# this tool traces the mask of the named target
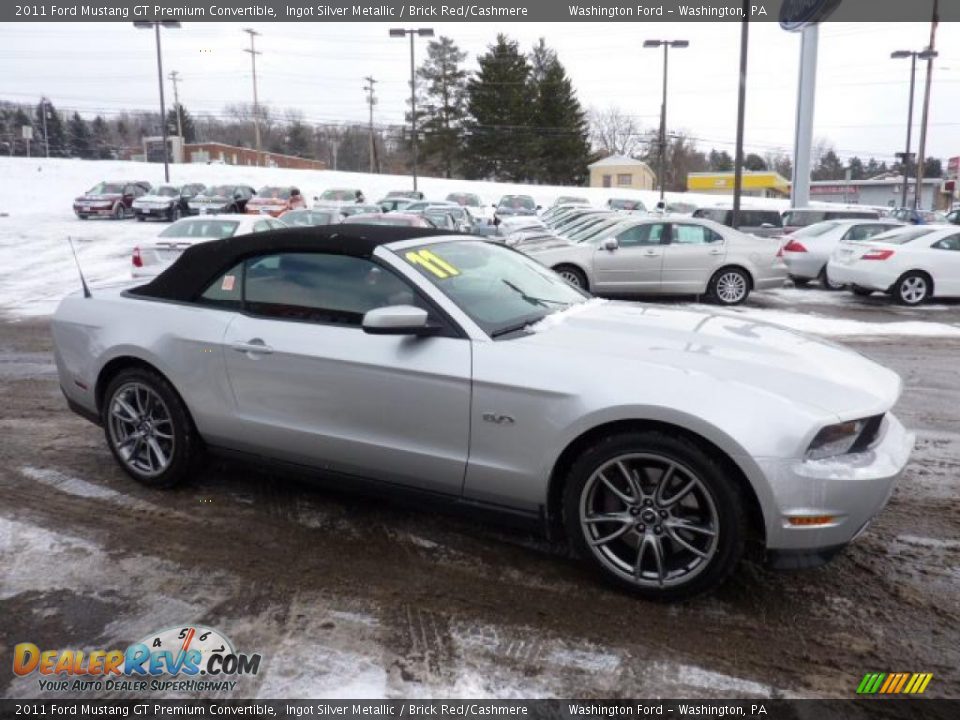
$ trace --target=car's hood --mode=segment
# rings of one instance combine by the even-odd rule
[[[517,241],[517,246],[521,247],[525,253],[532,253],[559,248],[566,248],[574,246],[568,239],[555,235],[547,237],[533,237],[529,239],[521,238]]]
[[[248,205],[252,204],[255,205],[278,205],[282,206],[287,204],[287,201],[280,198],[253,197],[248,201]]]
[[[537,214],[536,209],[510,208],[502,208],[498,207],[495,211],[496,214],[502,216],[532,216]]]
[[[199,195],[189,202],[208,203],[225,203],[229,200],[226,196],[218,195],[214,196],[204,195]]]
[[[899,397],[901,382],[897,374],[848,349],[786,328],[738,316],[735,312],[715,312],[699,309],[595,300],[553,315],[531,327],[531,332],[515,342],[542,344],[555,358],[575,354],[589,355],[590,364],[602,372],[605,365],[635,363],[629,374],[642,384],[645,366],[663,366],[713,378],[714,382],[733,383],[771,394],[849,419],[853,416],[863,417],[889,410]]]
[[[115,193],[105,194],[95,194],[87,193],[76,198],[77,201],[104,201],[117,200],[123,198],[122,194]]]
[[[177,199],[171,196],[159,195],[144,195],[137,199],[138,201],[155,202],[163,202],[168,203],[173,202]]]

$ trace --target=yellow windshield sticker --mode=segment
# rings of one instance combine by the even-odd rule
[[[459,275],[460,271],[450,263],[429,250],[424,249],[417,251],[409,251],[405,256],[408,262],[413,265],[422,267],[437,277],[443,279],[454,276]]]

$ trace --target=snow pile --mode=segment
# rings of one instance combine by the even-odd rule
[[[560,311],[549,314],[529,327],[533,332],[542,332],[547,331],[563,323],[567,320],[572,317],[609,302],[610,301],[598,298],[591,298],[591,299],[568,307]]]
[[[884,335],[950,337],[960,337],[960,325],[954,324],[919,321],[869,322],[843,318],[837,318],[816,314],[803,314],[785,311],[740,306],[735,308],[728,308],[724,312],[733,313],[743,319],[779,325],[801,332],[826,336],[879,336]]]

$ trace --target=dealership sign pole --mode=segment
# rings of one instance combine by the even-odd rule
[[[818,42],[818,23],[830,15],[839,5],[842,0],[785,0],[780,10],[779,21],[784,30],[792,32],[801,31],[801,51],[794,149],[793,178],[791,193],[791,207],[802,207],[809,204],[810,194],[810,170],[812,148]]]

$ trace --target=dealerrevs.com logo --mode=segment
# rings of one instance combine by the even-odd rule
[[[219,631],[199,626],[172,627],[152,634],[122,650],[118,649],[78,650],[43,650],[33,643],[18,643],[14,649],[13,672],[22,677],[37,674],[40,691],[123,691],[232,691],[238,683],[237,677],[257,675],[262,655],[237,653],[231,641]]]

